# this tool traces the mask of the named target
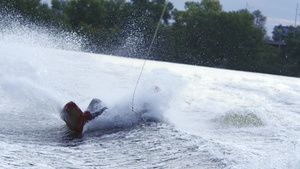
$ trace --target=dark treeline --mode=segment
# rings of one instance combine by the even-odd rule
[[[223,11],[219,0],[202,0],[202,2],[186,2],[184,12],[173,8],[172,2],[167,4],[167,9],[160,22],[162,23],[152,49],[149,59],[205,66],[283,75],[294,76],[300,76],[300,34],[299,27],[295,28],[291,26],[291,31],[284,39],[286,46],[279,49],[273,46],[269,46],[264,38],[266,32],[264,26],[266,19],[258,9],[252,13],[247,10],[243,10],[228,12]],[[82,50],[91,52],[116,55],[128,57],[143,58],[145,57],[151,42],[162,11],[166,2],[163,0],[132,0],[128,2],[124,0],[52,0],[52,6],[50,7],[39,0],[0,0],[1,10],[14,11],[21,15],[29,21],[45,26],[54,27],[76,33],[85,38],[85,45]],[[274,35],[276,38],[276,31]]]

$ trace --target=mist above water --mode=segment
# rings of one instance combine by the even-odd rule
[[[69,50],[76,51],[80,51],[83,45],[83,38],[76,35],[78,34],[65,31],[56,27],[43,26],[43,24],[39,25],[40,24],[30,22],[25,18],[19,15],[14,12],[0,11],[0,28],[1,28],[0,32],[1,40],[12,44],[16,43],[29,46],[36,47],[42,47],[47,48]]]
[[[144,61],[136,59],[94,54],[81,52],[84,40],[75,34],[26,22],[19,15],[2,14],[0,23],[0,120],[0,149],[3,155],[0,159],[0,167],[7,168],[14,166],[22,167],[53,168],[69,167],[74,168],[81,166],[88,168],[92,166],[102,166],[106,168],[135,167],[161,168],[170,166],[170,168],[266,168],[299,168],[300,151],[299,136],[300,127],[299,79],[284,77],[167,63],[148,61],[137,89],[133,110],[138,114],[132,112],[132,93]],[[72,99],[81,109],[85,109],[93,97],[100,98],[108,108],[108,111],[86,125],[82,136],[74,138],[65,133],[65,123],[60,119],[59,112],[63,105]],[[150,123],[145,123],[143,119],[149,119]]]

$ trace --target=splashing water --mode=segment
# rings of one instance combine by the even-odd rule
[[[135,107],[139,115],[131,112],[131,96],[142,64],[141,60],[94,54],[80,52],[83,40],[75,34],[25,23],[17,16],[0,14],[0,33],[0,152],[0,168],[76,168],[80,167],[85,168],[97,167],[110,168],[279,168],[299,168],[300,164],[300,116],[300,89],[300,79],[209,68],[149,61],[146,66],[137,91]],[[105,113],[86,125],[83,135],[73,135],[67,132],[64,123],[59,116],[60,108],[71,99],[84,110],[93,97],[101,99],[109,109]],[[152,122],[146,123],[140,118],[148,119]]]

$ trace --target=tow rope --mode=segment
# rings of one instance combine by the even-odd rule
[[[146,57],[145,57],[143,65],[137,80],[134,90],[132,100],[132,111],[136,113],[138,113],[134,111],[134,101],[137,88],[141,77],[145,67],[146,63],[151,51],[153,45],[158,32],[158,30],[160,26],[161,22],[160,24],[161,19],[162,19],[167,7],[168,2],[167,1],[167,0],[165,1],[165,5],[162,12],[156,28],[155,33],[153,37],[152,41],[148,50]]]

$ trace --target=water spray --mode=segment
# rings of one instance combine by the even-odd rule
[[[162,19],[167,7],[168,1],[166,0],[165,3],[165,5],[162,12],[156,28],[155,33],[152,40],[146,56],[144,60],[144,62],[141,70],[136,83],[133,94],[132,101],[132,112],[138,113],[134,111],[134,103],[135,95],[137,88],[138,85],[142,74],[144,70],[146,63],[151,51],[153,45],[158,32],[159,26],[160,28],[160,23],[161,19]]]

